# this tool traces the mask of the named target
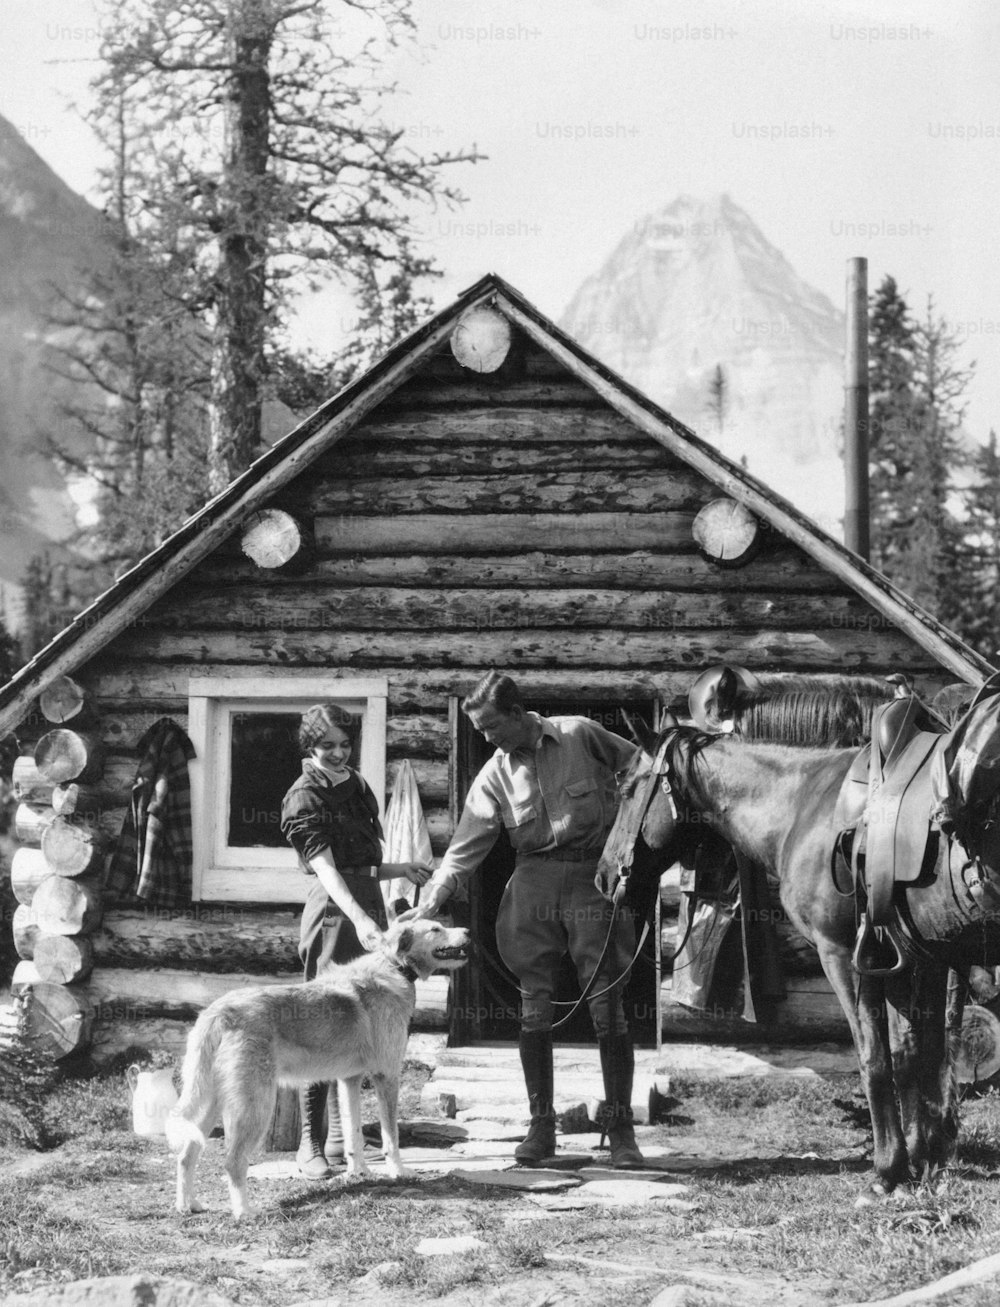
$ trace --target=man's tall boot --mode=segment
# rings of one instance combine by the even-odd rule
[[[299,1098],[301,1125],[301,1141],[295,1157],[299,1172],[308,1179],[319,1180],[327,1178],[332,1174],[323,1154],[322,1137],[322,1117],[327,1095],[327,1083],[319,1082],[300,1087]]]
[[[599,1037],[599,1046],[606,1101],[601,1106],[598,1123],[608,1136],[611,1167],[617,1169],[633,1169],[645,1167],[644,1158],[635,1140],[631,1102],[634,1073],[634,1052],[630,1034],[616,1034]]]
[[[325,1160],[330,1167],[342,1165],[345,1160],[345,1144],[341,1119],[337,1080],[328,1083],[326,1100],[327,1112],[327,1125],[325,1142],[323,1150]]]
[[[528,1134],[515,1150],[515,1160],[522,1165],[538,1165],[555,1153],[555,1116],[553,1108],[553,1038],[551,1030],[538,1031],[522,1031],[519,1038],[519,1050],[528,1096],[531,1119]]]

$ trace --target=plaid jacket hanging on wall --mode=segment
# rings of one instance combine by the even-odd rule
[[[106,892],[116,898],[134,898],[165,908],[187,907],[191,904],[193,844],[188,760],[195,756],[195,749],[182,729],[168,717],[158,720],[138,743],[141,759],[133,785],[130,805],[109,870]]]

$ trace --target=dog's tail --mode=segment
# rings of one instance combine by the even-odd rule
[[[214,1068],[217,1049],[223,1033],[223,1022],[217,1013],[207,1009],[199,1017],[189,1035],[182,1070],[182,1088],[180,1098],[165,1119],[165,1133],[170,1149],[180,1153],[189,1143],[204,1146],[207,1132],[214,1123],[216,1100]]]

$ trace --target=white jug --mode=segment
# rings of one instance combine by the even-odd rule
[[[143,1070],[134,1064],[126,1070],[126,1077],[132,1093],[132,1115],[134,1132],[140,1135],[152,1136],[164,1134],[165,1118],[179,1098],[173,1084],[173,1072],[171,1068]]]

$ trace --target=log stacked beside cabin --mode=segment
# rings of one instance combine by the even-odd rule
[[[55,813],[52,801],[56,787],[71,782],[95,782],[102,776],[104,749],[95,734],[67,727],[66,722],[88,726],[93,721],[93,706],[84,690],[66,676],[52,683],[38,700],[41,716],[54,727],[42,733],[31,753],[17,758],[13,770],[13,789],[19,802],[13,826],[20,845],[11,862],[11,883],[19,905],[11,928],[20,961],[12,981],[13,992],[27,996],[26,1033],[56,1059],[87,1047],[94,1016],[94,1006],[84,984],[93,968],[92,934],[101,921],[101,893],[105,859],[109,844],[105,834],[83,821]]]

